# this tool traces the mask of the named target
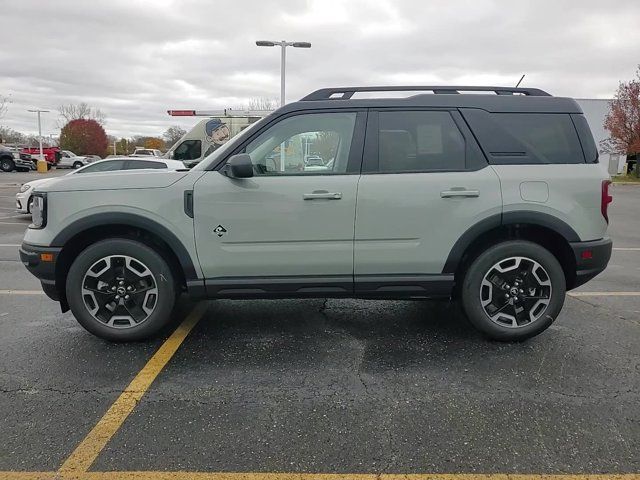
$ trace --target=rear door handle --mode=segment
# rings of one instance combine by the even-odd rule
[[[464,188],[453,188],[449,190],[441,191],[440,194],[441,198],[464,197],[468,198],[479,197],[480,192],[477,190],[468,190]]]
[[[340,200],[342,197],[342,193],[338,192],[329,192],[325,190],[316,190],[310,193],[303,194],[303,200],[314,200],[318,199],[335,200]]]

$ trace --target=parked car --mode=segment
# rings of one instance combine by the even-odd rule
[[[136,157],[146,157],[150,156],[157,157],[161,157],[164,155],[163,154],[160,150],[154,149],[139,148],[135,148],[134,153],[129,156]]]
[[[86,157],[92,161],[98,161],[103,159],[100,156],[96,155],[85,155],[85,157]]]
[[[61,150],[61,156],[59,161],[56,165],[56,168],[70,168],[77,169],[93,162],[95,160],[87,156],[77,156],[74,152],[67,150]]]
[[[67,174],[66,176],[72,175],[93,173],[110,172],[122,170],[161,169],[176,170],[185,168],[184,164],[178,161],[165,159],[152,160],[150,159],[133,159],[119,158],[117,159],[107,159],[92,163],[82,167],[78,168],[74,171]],[[36,188],[44,186],[47,183],[55,179],[50,177],[31,181],[23,184],[16,196],[16,209],[17,213],[30,214],[32,209],[33,201],[33,193]]]
[[[555,321],[563,305],[566,291],[582,285],[605,269],[613,246],[607,235],[610,179],[599,164],[596,146],[581,108],[573,99],[554,97],[538,89],[498,87],[363,87],[322,89],[281,108],[239,134],[190,171],[175,171],[160,175],[107,175],[55,179],[35,189],[31,224],[20,250],[21,260],[41,282],[46,294],[71,312],[85,329],[105,339],[127,341],[150,337],[169,322],[177,294],[183,291],[196,298],[346,297],[400,299],[446,298],[459,300],[470,322],[482,333],[496,340],[519,341],[541,333]],[[301,139],[324,136],[333,140],[331,170],[315,172],[277,168],[304,164],[300,147],[283,150],[284,165],[274,165],[282,145],[301,145]],[[407,97],[351,99],[355,92],[390,91],[432,91]]]
[[[19,152],[16,148],[0,145],[0,170],[6,172],[10,172],[14,170],[21,171],[28,171],[35,168],[33,160],[29,154]]]

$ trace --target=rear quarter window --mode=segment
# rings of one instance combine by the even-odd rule
[[[463,114],[477,137],[490,163],[495,164],[570,164],[585,163],[585,159],[580,141],[570,114],[522,113],[492,113],[475,109],[463,109]]]

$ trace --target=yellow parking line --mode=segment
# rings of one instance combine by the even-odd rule
[[[121,394],[95,426],[60,467],[59,472],[86,472],[112,437],[119,429],[153,382],[206,311],[207,303],[201,301],[190,313],[181,324],[161,346]]]
[[[341,474],[319,473],[263,473],[221,472],[149,471],[113,471],[109,472],[0,472],[0,477],[4,480],[640,480],[640,474],[488,474]]]
[[[5,472],[0,471],[0,478],[3,480],[54,480],[56,473],[54,472],[26,472],[4,471]]]
[[[640,296],[640,292],[611,291],[607,292],[606,291],[600,292],[597,291],[591,292],[576,291],[578,292],[570,292],[566,293],[570,296],[575,297],[604,296]]]

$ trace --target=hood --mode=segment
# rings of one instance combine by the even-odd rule
[[[49,182],[50,182],[57,179],[55,178],[42,178],[44,179],[31,180],[33,181],[25,182],[22,186],[27,185],[32,188],[40,187]]]
[[[189,171],[135,170],[124,170],[120,171],[67,175],[50,179],[45,183],[38,186],[37,190],[45,192],[72,191],[86,191],[109,190],[164,188],[169,186],[189,174]]]

